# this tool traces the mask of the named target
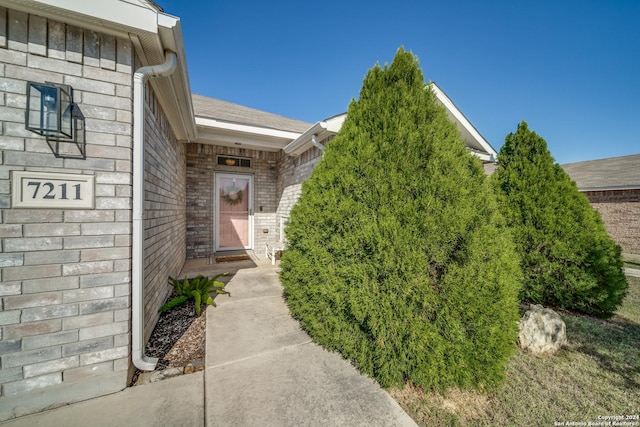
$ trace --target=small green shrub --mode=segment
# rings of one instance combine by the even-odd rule
[[[502,212],[511,228],[520,257],[524,280],[520,296],[522,300],[581,312],[602,317],[610,317],[622,303],[627,289],[627,283],[622,269],[623,261],[620,248],[609,236],[598,212],[593,209],[585,195],[579,192],[577,186],[551,156],[544,139],[529,129],[526,123],[522,121],[516,132],[508,135],[500,151],[498,166],[492,177]]]
[[[220,277],[228,275],[228,273],[221,273],[212,278],[208,278],[201,275],[191,279],[184,278],[182,280],[169,277],[169,284],[174,287],[177,293],[176,297],[166,302],[158,311],[161,312],[167,311],[193,298],[194,300],[196,315],[201,316],[201,304],[212,305],[215,307],[216,305],[213,299],[209,294],[213,292],[217,294],[224,294],[231,295],[225,288],[225,284],[216,280]]]
[[[317,343],[340,353],[383,386],[401,385],[407,380],[424,388],[489,387],[503,379],[505,366],[515,347],[518,313],[517,297],[520,278],[518,259],[480,160],[469,153],[456,128],[425,83],[416,58],[400,49],[391,66],[375,66],[366,76],[358,101],[352,101],[341,132],[324,148],[323,157],[303,186],[301,197],[291,212],[286,231],[288,246],[282,257],[281,276],[290,310]]]

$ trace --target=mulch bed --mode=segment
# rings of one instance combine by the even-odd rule
[[[145,347],[147,356],[160,358],[156,370],[162,370],[168,367],[183,366],[192,360],[204,357],[204,329],[206,317],[206,306],[203,305],[200,318],[195,315],[194,301],[190,300],[181,305],[161,314],[159,319]]]
[[[206,305],[202,306],[201,317],[196,317],[193,299],[188,301],[161,314],[157,323],[145,347],[145,355],[159,359],[155,369],[157,371],[163,370],[170,367],[182,367],[195,361],[204,361],[206,348],[205,344],[206,330]],[[132,382],[136,380],[141,371],[137,370]],[[167,299],[172,299],[175,295],[175,290]]]

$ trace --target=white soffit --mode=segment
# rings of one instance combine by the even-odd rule
[[[239,148],[247,148],[268,151],[278,151],[282,149],[293,140],[300,136],[299,133],[236,123],[222,121],[214,119],[199,117],[195,119],[198,132],[198,137],[196,141],[200,143],[234,147]]]
[[[491,146],[450,99],[434,82],[430,82],[429,86],[436,96],[437,100],[444,106],[448,116],[456,125],[471,152],[486,161],[491,161],[497,157],[497,152]]]
[[[169,50],[176,53],[178,60],[178,71],[174,73],[167,79],[152,79],[151,83],[157,85],[159,95],[162,99],[162,104],[172,124],[178,140],[190,142],[196,139],[197,133],[191,96],[190,85],[180,19],[163,13],[158,13],[158,33],[163,50]]]
[[[294,132],[249,125],[227,122],[208,118],[196,117],[196,124],[200,127],[202,127],[242,133],[253,134],[257,136],[264,136],[293,140],[301,134]]]
[[[147,32],[156,33],[158,24],[158,12],[145,2],[137,0],[128,1],[76,0],[1,0],[0,4],[7,7],[26,12],[33,13],[73,25],[98,31],[114,33],[124,31],[128,28]]]
[[[346,112],[332,117],[324,121],[317,122],[311,127],[285,147],[283,149],[286,154],[296,156],[301,154],[313,146],[312,137],[314,134],[321,141],[330,136],[337,134],[340,130],[346,117]]]

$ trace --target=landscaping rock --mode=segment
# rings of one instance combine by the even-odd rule
[[[518,344],[521,349],[530,351],[534,353],[543,353],[552,354],[559,350],[567,342],[566,333],[566,327],[564,322],[559,314],[549,308],[545,308],[540,305],[531,305],[530,310],[525,313],[519,323],[519,329]]]
[[[164,380],[164,379],[174,377],[183,374],[183,368],[177,367],[170,368],[160,371],[153,371],[141,373],[136,381],[135,385],[142,385],[156,382]]]

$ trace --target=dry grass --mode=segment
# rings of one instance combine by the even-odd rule
[[[479,422],[487,417],[489,409],[489,399],[487,395],[474,391],[451,390],[444,396],[437,393],[427,393],[420,388],[408,384],[402,389],[389,389],[391,395],[418,424],[426,426],[457,425],[460,418],[468,422]]]
[[[471,391],[450,390],[444,395],[425,391],[411,385],[388,391],[420,426],[469,426],[486,425],[497,426],[552,425],[556,422],[597,422],[599,416],[614,415],[636,415],[640,413],[640,279],[629,277],[630,289],[624,304],[612,319],[605,321],[585,316],[562,314],[567,326],[569,345],[554,356],[537,356],[519,351],[510,362],[507,372],[507,379],[500,389],[487,393]]]

